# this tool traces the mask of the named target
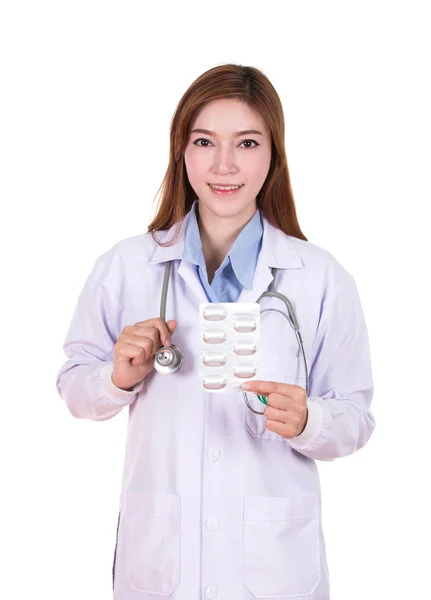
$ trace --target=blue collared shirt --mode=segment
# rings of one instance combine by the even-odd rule
[[[251,290],[258,256],[261,248],[263,232],[263,225],[259,209],[257,209],[253,217],[240,232],[220,266],[215,273],[211,284],[209,284],[207,271],[197,219],[196,210],[199,201],[195,200],[192,206],[185,234],[185,242],[183,259],[195,265],[199,275],[201,283],[210,302],[236,302],[243,287]]]

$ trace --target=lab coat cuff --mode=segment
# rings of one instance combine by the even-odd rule
[[[124,401],[126,405],[130,403],[130,399],[138,393],[144,387],[145,380],[143,380],[137,384],[129,391],[123,390],[115,386],[112,381],[113,367],[113,361],[104,364],[99,370],[100,384],[105,394],[112,400]]]
[[[313,398],[308,398],[307,402],[308,414],[308,419],[304,430],[300,435],[290,439],[291,446],[296,450],[304,449],[314,443],[318,437],[323,427],[324,417],[323,408],[321,404],[313,401]]]

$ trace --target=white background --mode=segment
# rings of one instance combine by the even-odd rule
[[[167,166],[170,120],[181,95],[198,75],[217,64],[232,62],[258,67],[272,80],[285,110],[287,154],[300,225],[310,241],[329,250],[355,277],[369,329],[375,385],[373,411],[378,425],[368,445],[353,456],[320,465],[323,493],[323,509],[333,600],[429,597],[430,482],[430,388],[427,378],[430,369],[429,216],[430,188],[430,21],[426,16],[427,2],[370,2],[234,1],[166,3],[93,1],[21,2],[3,1],[0,11],[0,140],[2,357],[1,388],[1,596],[10,600],[39,597],[49,600],[101,600],[111,598],[111,575],[128,410],[105,422],[78,421],[71,416],[54,388],[57,371],[66,359],[62,345],[79,292],[97,257],[123,238],[145,232],[156,207],[153,201]]]

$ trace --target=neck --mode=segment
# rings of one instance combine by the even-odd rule
[[[237,215],[226,217],[221,217],[211,212],[204,207],[198,204],[197,209],[197,220],[202,244],[202,248],[209,276],[212,278],[214,273],[219,267],[228,253],[232,245],[241,231],[254,215],[256,210],[256,205],[251,205],[249,209]]]

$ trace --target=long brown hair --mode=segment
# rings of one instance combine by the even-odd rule
[[[161,193],[156,216],[148,227],[148,233],[168,229],[183,218],[188,213],[197,197],[188,179],[184,159],[184,152],[188,141],[190,129],[197,112],[204,104],[217,99],[238,99],[244,102],[266,121],[272,136],[271,164],[265,181],[256,198],[258,208],[271,224],[289,235],[308,241],[302,232],[298,222],[290,179],[284,143],[285,128],[282,104],[275,89],[267,77],[259,70],[253,67],[234,64],[224,64],[210,69],[202,74],[190,85],[179,102],[171,120],[169,162],[165,176],[155,198]]]

